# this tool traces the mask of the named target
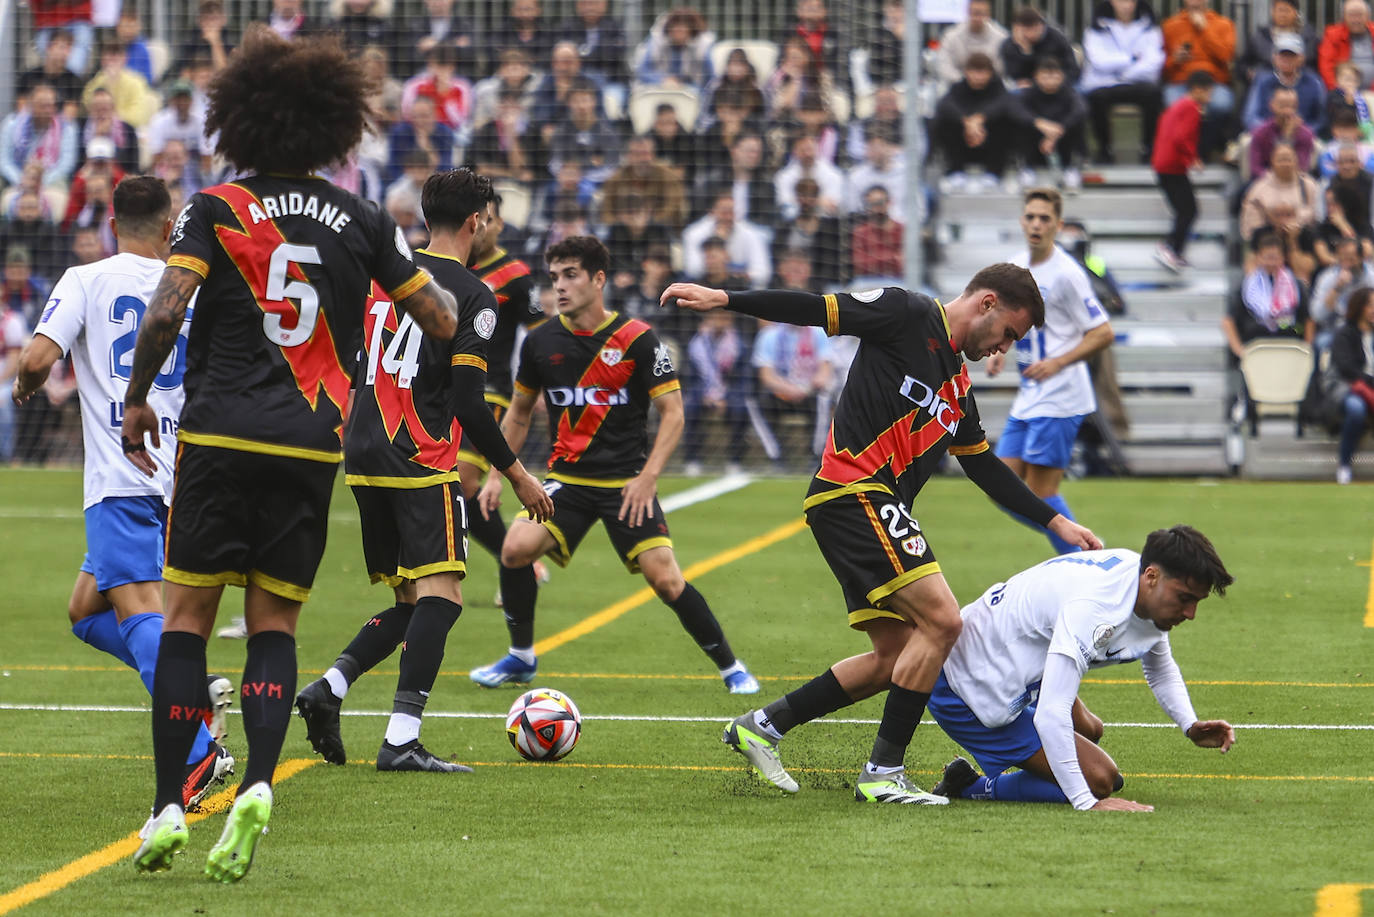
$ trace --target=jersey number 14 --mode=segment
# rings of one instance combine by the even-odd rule
[[[369,311],[373,322],[367,347],[368,357],[366,385],[374,385],[379,363],[382,372],[395,377],[397,388],[410,389],[413,378],[419,371],[419,354],[424,334],[409,314],[402,315],[398,329],[383,351],[382,337],[388,315],[392,308],[392,302],[377,300]]]

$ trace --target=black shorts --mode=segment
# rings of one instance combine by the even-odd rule
[[[895,497],[879,490],[841,496],[814,506],[806,512],[806,520],[824,558],[841,586],[848,610],[849,623],[853,627],[877,618],[906,619],[886,608],[886,598],[909,583],[941,571],[932,550],[915,519]]]
[[[174,490],[168,521],[164,581],[191,586],[246,585],[249,581],[274,594],[299,602],[306,602],[325,548],[329,505],[338,464],[182,442],[178,446]]]
[[[581,541],[598,520],[602,521],[608,536],[619,557],[631,573],[641,572],[636,558],[645,551],[660,546],[672,547],[665,516],[657,498],[653,503],[652,509],[638,527],[617,518],[622,502],[621,486],[600,487],[546,480],[543,487],[554,503],[553,518],[543,524],[555,538],[556,544],[546,555],[560,566],[567,566]],[[519,516],[528,519],[528,514],[522,511]]]
[[[415,489],[355,485],[351,488],[359,509],[365,562],[373,584],[380,581],[392,587],[436,573],[451,572],[465,576],[468,522],[466,505],[458,482],[436,484]]]
[[[461,437],[457,460],[475,466],[485,473],[490,467],[490,462],[480,452],[471,440],[465,430]],[[495,420],[499,424],[507,409],[508,400],[498,395],[488,393],[485,398]]]

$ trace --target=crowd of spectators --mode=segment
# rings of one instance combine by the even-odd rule
[[[681,277],[730,286],[791,286],[820,292],[899,279],[906,227],[926,225],[927,200],[912,214],[902,139],[904,12],[902,0],[884,0],[878,22],[839,21],[823,0],[797,0],[789,20],[768,41],[721,42],[702,9],[683,6],[657,16],[641,42],[629,41],[605,0],[576,0],[573,16],[554,22],[535,0],[501,0],[493,28],[477,31],[450,0],[424,0],[422,15],[398,17],[390,0],[272,0],[267,24],[286,38],[334,33],[362,59],[374,82],[372,131],[326,178],[383,205],[417,245],[426,238],[418,192],[431,171],[467,164],[500,181],[511,231],[505,245],[537,266],[543,248],[572,233],[593,232],[607,241],[614,259],[608,304],[654,322],[706,389],[689,407],[689,420],[712,412],[724,418],[733,461],[747,426],[730,393],[743,393],[762,440],[789,415],[810,426],[844,374],[844,351],[773,329],[666,317],[656,308],[657,290]],[[1236,336],[1294,333],[1325,346],[1335,337],[1349,294],[1374,272],[1370,208],[1374,130],[1367,98],[1374,83],[1374,30],[1365,0],[1346,0],[1340,19],[1318,33],[1304,21],[1300,0],[1271,0],[1266,24],[1245,36],[1206,0],[1185,0],[1165,19],[1145,0],[1103,0],[1093,5],[1082,33],[1071,36],[1032,5],[996,22],[990,0],[968,0],[966,20],[941,33],[925,79],[939,87],[927,128],[945,192],[1025,184],[1048,172],[1072,191],[1089,163],[1156,160],[1155,126],[1168,106],[1200,99],[1194,143],[1164,158],[1180,169],[1230,156],[1248,182],[1236,208],[1247,251],[1231,324]],[[226,175],[205,132],[206,88],[238,40],[222,0],[199,0],[184,40],[160,53],[145,36],[137,5],[79,2],[30,0],[34,42],[28,65],[16,77],[16,107],[0,121],[0,248],[6,271],[0,345],[9,361],[63,268],[114,253],[107,220],[113,187],[127,174],[156,173],[171,185],[174,205]],[[1181,271],[1188,226],[1182,215],[1159,260]],[[0,415],[0,460],[16,450],[13,421]],[[1138,128],[1117,135],[1122,102],[1136,113]],[[1193,93],[1200,72],[1212,81],[1209,93]]]

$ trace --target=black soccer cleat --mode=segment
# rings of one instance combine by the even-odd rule
[[[346,756],[341,737],[339,716],[341,703],[333,694],[328,685],[323,679],[318,679],[305,687],[298,695],[295,702],[299,714],[306,724],[308,738],[313,749],[323,757],[328,764],[345,765]]]
[[[453,773],[472,773],[473,769],[463,765],[441,759],[431,753],[416,739],[399,746],[394,746],[384,741],[379,752],[376,764],[377,771],[398,772],[411,771]]]
[[[957,757],[944,767],[942,779],[932,788],[931,793],[952,799],[959,798],[964,790],[975,782],[980,776],[976,769],[965,758]]]

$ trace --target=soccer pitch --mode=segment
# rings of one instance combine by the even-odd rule
[[[64,609],[83,548],[80,472],[0,471],[0,552],[7,637],[0,646],[0,914],[170,913],[335,914],[393,910],[517,914],[1344,914],[1374,913],[1374,567],[1374,487],[1200,481],[1071,481],[1064,490],[1077,515],[1110,545],[1139,549],[1148,530],[1185,521],[1208,534],[1237,581],[1225,599],[1210,598],[1170,639],[1200,717],[1230,719],[1239,738],[1229,755],[1193,747],[1158,709],[1135,664],[1090,672],[1080,696],[1108,724],[1103,744],[1127,778],[1123,796],[1157,806],[1153,814],[1078,813],[1065,806],[958,802],[944,808],[863,806],[852,799],[852,782],[868,753],[883,700],[875,698],[790,733],[781,753],[803,790],[791,798],[760,781],[718,741],[725,721],[796,686],[868,641],[846,627],[839,591],[799,519],[804,480],[766,480],[670,514],[678,556],[764,688],[758,699],[731,697],[670,611],[622,568],[598,531],[540,593],[537,636],[543,642],[537,683],[569,693],[586,717],[580,745],[561,763],[526,764],[509,747],[501,721],[517,690],[480,690],[465,675],[506,648],[492,560],[477,548],[422,736],[430,749],[476,767],[473,775],[377,774],[373,767],[395,684],[395,657],[357,683],[344,705],[343,733],[351,762],[343,769],[315,762],[297,718],[286,740],[271,828],[245,881],[231,888],[211,884],[200,871],[223,816],[194,823],[189,848],[170,873],[138,876],[127,862],[153,793],[147,697],[134,673],[70,636]],[[1048,542],[1007,519],[967,481],[934,479],[914,508],[960,601],[1048,555]],[[328,549],[297,637],[302,686],[323,670],[371,612],[391,605],[390,590],[366,584],[354,502],[340,485],[333,506]],[[927,789],[958,748],[928,720],[918,729],[907,764]],[[211,638],[210,668],[239,681],[244,644]],[[239,718],[230,717],[227,745],[237,758],[246,755]],[[242,592],[227,589],[220,622],[239,610]],[[700,482],[670,479],[661,488],[666,495]]]

